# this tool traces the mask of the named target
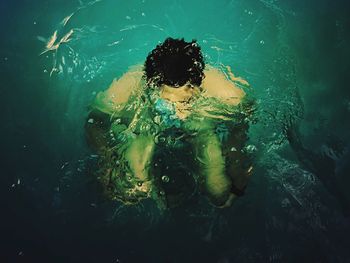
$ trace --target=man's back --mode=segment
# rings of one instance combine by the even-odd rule
[[[207,66],[208,69],[204,70],[205,77],[203,80],[201,87],[203,91],[202,95],[209,98],[216,98],[227,104],[235,106],[239,104],[245,95],[245,93],[242,89],[238,88],[230,77],[226,77],[223,72],[211,66]],[[141,65],[130,67],[130,70],[124,74],[118,79],[114,80],[107,90],[103,92],[105,100],[112,102],[114,107],[122,108],[128,101],[131,95],[138,91],[144,84],[142,80],[144,73]],[[182,101],[186,95],[183,91],[182,87],[171,89],[170,90],[165,84],[162,89],[166,91],[165,98],[174,102],[177,101]]]

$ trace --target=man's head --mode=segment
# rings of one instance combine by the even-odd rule
[[[177,87],[185,85],[187,83],[198,86],[200,85],[204,76],[203,72],[205,65],[201,51],[201,49],[198,45],[195,40],[188,42],[184,41],[184,39],[179,39],[167,38],[163,43],[156,46],[149,54],[144,65],[144,68],[146,80],[158,86],[165,84],[166,85]]]

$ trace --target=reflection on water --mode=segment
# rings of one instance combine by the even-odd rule
[[[273,0],[219,1],[214,4],[209,1],[127,1],[102,0],[98,1],[63,4],[52,1],[52,7],[45,7],[47,15],[23,17],[41,28],[27,33],[35,40],[36,54],[26,58],[19,57],[26,54],[6,49],[2,66],[11,73],[22,60],[28,60],[22,82],[13,81],[17,78],[10,74],[5,80],[23,94],[35,94],[24,99],[16,98],[9,100],[16,108],[5,107],[5,121],[15,145],[7,146],[9,164],[15,164],[15,160],[22,159],[26,169],[12,165],[5,185],[12,191],[7,194],[20,209],[12,214],[22,231],[15,234],[18,240],[33,239],[36,230],[52,250],[42,257],[62,254],[64,259],[71,259],[78,254],[109,261],[119,259],[126,262],[142,258],[161,262],[181,259],[228,262],[265,262],[326,261],[345,262],[349,255],[345,246],[350,224],[344,216],[344,208],[349,199],[347,191],[349,164],[349,96],[344,87],[348,38],[346,29],[349,24],[345,9],[326,1],[300,3]],[[143,63],[149,51],[168,36],[196,39],[201,46],[207,63],[219,68],[229,77],[230,67],[235,75],[247,80],[252,87],[246,91],[257,100],[256,122],[249,129],[249,143],[255,153],[255,171],[245,196],[239,199],[232,208],[219,211],[202,200],[193,200],[171,211],[161,212],[149,200],[135,206],[126,206],[100,198],[98,187],[91,182],[89,176],[97,167],[98,157],[86,148],[83,128],[88,106],[99,91],[105,90],[115,77],[119,77],[132,65]],[[30,244],[20,241],[20,252],[15,242],[9,241],[10,250],[35,258],[29,251],[39,251],[40,243]],[[73,232],[75,244],[67,237]],[[20,36],[16,35],[15,43],[22,42]],[[33,10],[40,10],[41,5],[37,4]],[[51,247],[63,247],[59,252]],[[20,219],[27,217],[25,226]],[[26,82],[32,85],[29,93]],[[89,250],[94,243],[96,251]],[[28,199],[29,208],[23,202]]]

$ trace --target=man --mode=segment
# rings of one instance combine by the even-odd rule
[[[118,199],[126,203],[135,203],[142,199],[150,197],[156,200],[161,205],[172,206],[199,187],[201,193],[206,194],[213,204],[219,207],[228,207],[235,197],[242,195],[252,170],[245,147],[249,118],[252,113],[252,105],[246,97],[245,92],[236,86],[235,83],[247,85],[245,81],[234,76],[228,67],[227,76],[220,70],[205,64],[200,49],[196,41],[187,42],[182,39],[167,38],[163,43],[159,45],[149,54],[143,67],[137,66],[132,68],[119,79],[114,81],[106,91],[99,93],[92,106],[86,126],[88,143],[101,154],[99,178],[106,192],[111,198]]]

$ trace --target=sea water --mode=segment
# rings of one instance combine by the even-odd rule
[[[218,1],[146,0],[54,1],[22,1],[1,1],[1,44],[0,55],[2,122],[1,136],[2,156],[2,225],[6,228],[1,237],[2,254],[13,262],[135,262],[346,262],[350,256],[347,248],[350,223],[343,204],[349,202],[348,186],[349,156],[350,97],[347,85],[347,71],[349,67],[349,8],[345,1],[222,0]],[[245,91],[257,100],[256,122],[250,125],[248,146],[254,155],[254,173],[244,196],[238,199],[231,208],[220,210],[211,206],[204,200],[192,201],[171,210],[160,211],[155,203],[149,200],[134,206],[126,206],[118,202],[101,198],[99,187],[90,180],[99,157],[86,144],[84,126],[90,104],[98,92],[105,90],[112,81],[127,71],[130,66],[143,63],[148,53],[167,37],[196,39],[201,47],[207,64],[217,67],[230,66],[234,74],[248,81],[251,87]],[[336,165],[331,173],[322,169],[322,163],[305,154],[304,159],[313,165],[306,165],[287,140],[286,127],[291,123],[297,128],[302,147],[318,156],[328,156]],[[337,182],[341,196],[324,185],[329,177]]]

